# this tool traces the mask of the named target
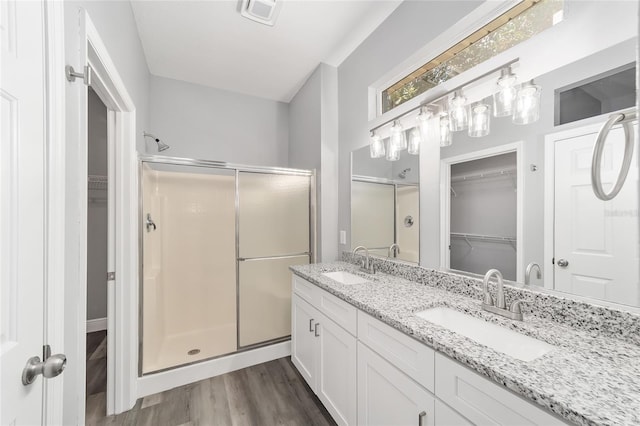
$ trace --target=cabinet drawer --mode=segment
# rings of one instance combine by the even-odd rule
[[[315,290],[317,295],[316,297],[318,310],[327,316],[336,323],[354,336],[356,336],[357,330],[357,315],[358,309],[335,296],[316,286]]]
[[[315,302],[314,298],[315,296],[315,291],[319,287],[294,274],[292,274],[292,284],[293,292],[314,306]]]
[[[473,424],[445,404],[438,400],[435,400],[435,424],[438,426],[473,426]]]
[[[507,426],[520,425],[538,425],[542,426],[563,425],[567,424],[549,413],[485,378],[441,354],[436,354],[435,365],[436,369],[435,392],[438,397],[455,410],[475,424],[486,425],[503,425]]]
[[[358,339],[382,356],[397,368],[405,373],[432,393],[434,389],[434,350],[425,345],[365,313],[358,311]]]

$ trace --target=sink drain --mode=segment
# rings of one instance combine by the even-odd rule
[[[200,349],[193,349],[188,351],[188,355],[195,355],[200,353]]]

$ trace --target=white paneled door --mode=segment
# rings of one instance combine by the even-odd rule
[[[45,105],[43,29],[44,5],[38,1],[3,0],[0,4],[1,30],[1,69],[0,98],[1,102],[0,187],[0,425],[34,425],[43,423],[43,377],[38,375],[30,385],[23,385],[21,375],[28,359],[35,356],[43,357],[44,324],[45,230]]]
[[[618,303],[636,305],[640,302],[638,252],[638,168],[636,154],[624,186],[616,198],[609,201],[598,200],[592,191],[590,178],[592,152],[598,129],[592,126],[561,134],[554,140],[555,166],[554,273],[555,289],[566,292]],[[624,133],[620,126],[610,131],[604,152],[602,164],[602,180],[606,191],[610,190],[620,169],[624,148]]]

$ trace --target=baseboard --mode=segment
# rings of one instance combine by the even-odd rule
[[[201,362],[145,376],[138,378],[137,391],[139,398],[216,376],[287,356],[291,355],[291,342],[287,341],[268,346],[246,351],[215,359]]]
[[[89,333],[98,331],[107,330],[107,319],[106,317],[104,318],[100,318],[89,320],[87,320],[86,328],[86,332]]]

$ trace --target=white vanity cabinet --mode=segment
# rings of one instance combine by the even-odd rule
[[[356,425],[356,337],[318,310],[322,303],[327,303],[331,309],[353,309],[354,323],[352,327],[355,331],[355,308],[317,288],[318,293],[312,295],[311,300],[319,303],[312,305],[294,292],[292,299],[292,361],[312,389],[339,425]]]
[[[521,425],[567,425],[562,420],[427,346],[299,277],[294,275],[292,305],[292,361],[339,425],[422,426]]]

